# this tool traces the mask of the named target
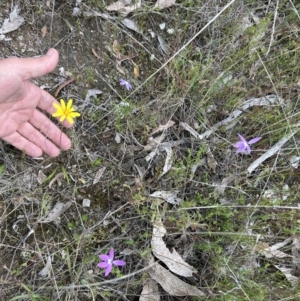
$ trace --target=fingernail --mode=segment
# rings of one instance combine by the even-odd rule
[[[50,56],[54,54],[54,50],[53,49],[49,49],[47,52],[47,56],[48,54]]]

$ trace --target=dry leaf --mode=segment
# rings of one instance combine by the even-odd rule
[[[178,191],[156,191],[149,196],[155,198],[160,198],[164,200],[169,203],[177,205],[179,205],[183,200],[177,197]]]
[[[140,76],[139,67],[136,63],[133,63],[134,67],[134,77],[137,78]]]
[[[0,34],[5,34],[15,30],[19,28],[24,22],[25,21],[23,17],[19,16],[18,13],[20,12],[20,8],[19,10],[17,5],[16,5],[11,13],[10,12],[9,18],[5,19],[0,30]]]
[[[199,135],[191,126],[186,123],[182,122],[181,121],[179,125],[184,129],[189,132],[190,132],[190,134],[194,136],[194,137],[199,139]]]
[[[299,278],[291,274],[292,270],[292,269],[279,266],[280,265],[274,265],[275,267],[276,268],[282,272],[293,287],[297,286],[299,282]]]
[[[127,5],[131,4],[131,0],[119,0],[114,3],[106,7],[107,10],[112,11],[117,11],[123,8]]]
[[[106,167],[101,167],[103,168],[100,168],[97,172],[93,181],[93,185],[94,184],[98,183],[103,174],[106,169]]]
[[[41,34],[42,38],[45,37],[45,36],[47,32],[47,26],[46,25],[42,27],[41,30]]]
[[[289,238],[285,240],[285,241],[277,243],[271,246],[270,246],[266,243],[257,244],[254,249],[256,251],[257,251],[268,258],[279,258],[292,257],[292,256],[288,254],[278,250],[278,249],[283,247],[290,243],[291,239],[292,238]]]
[[[49,188],[51,189],[53,184],[57,181],[58,182],[58,186],[62,186],[61,185],[60,177],[64,177],[64,173],[62,172],[60,173],[59,173],[51,180],[49,184]]]
[[[160,299],[160,295],[157,283],[152,279],[150,278],[145,281],[143,288],[139,301],[159,301]]]
[[[290,157],[289,160],[292,167],[296,169],[298,168],[300,161],[300,157],[298,156],[293,155],[293,156]]]
[[[184,282],[171,273],[156,262],[153,266],[149,268],[148,272],[151,277],[163,287],[163,289],[171,295],[176,296],[195,296],[202,297],[206,296],[206,294],[195,287],[191,285]]]
[[[116,133],[115,136],[115,141],[117,144],[121,143],[121,135],[118,133]]]
[[[167,248],[163,239],[164,235],[168,232],[166,230],[160,221],[156,221],[153,225],[153,236],[151,241],[151,245],[153,253],[156,257],[166,264],[169,269],[173,272],[181,276],[187,277],[191,277],[196,270],[191,266],[185,262],[181,256],[174,249],[172,253],[168,248]]]
[[[47,180],[47,176],[41,171],[43,170],[39,170],[37,178],[38,183],[41,184],[43,183],[46,178]]]
[[[207,159],[207,164],[210,169],[214,172],[216,171],[217,162],[216,161],[213,155],[212,154],[208,154]]]
[[[175,4],[176,2],[176,0],[157,0],[156,4],[155,4],[154,8],[158,8],[161,9],[169,7]]]
[[[127,18],[124,19],[120,22],[125,25],[128,28],[138,33],[142,34],[142,32],[139,28],[138,26],[134,21]]]
[[[52,221],[56,222],[60,220],[60,215],[64,213],[72,204],[72,202],[70,201],[66,203],[60,203],[62,202],[57,203],[53,208],[48,214],[46,218],[40,222],[47,223],[52,222]]]
[[[173,153],[172,148],[171,146],[162,146],[161,149],[166,151],[167,154],[162,174],[159,176],[162,176],[168,172],[172,166],[172,157]]]
[[[158,34],[157,35],[157,36],[160,46],[164,53],[168,55],[170,51],[170,49],[166,42],[165,41],[162,35]]]
[[[42,277],[48,276],[48,278],[51,278],[52,263],[51,256],[48,256],[47,261],[45,266],[38,274]]]
[[[117,71],[124,75],[126,75],[126,73],[122,67],[121,66],[121,61],[117,61],[116,65],[116,69],[119,70]]]
[[[162,131],[163,131],[171,127],[175,124],[175,122],[171,120],[170,120],[164,125],[159,125],[157,128],[153,129],[153,130],[150,135],[151,136],[156,133]]]
[[[85,103],[89,103],[91,99],[91,97],[95,97],[100,94],[102,94],[102,91],[97,89],[89,89],[87,92],[85,99]]]
[[[71,79],[69,80],[68,80],[61,84],[57,89],[54,94],[55,97],[57,97],[62,88],[63,88],[75,80],[76,79]]]
[[[293,264],[299,267],[300,265],[300,243],[299,236],[295,236],[296,237],[293,237],[292,253],[293,259]]]
[[[119,0],[105,8],[109,11],[116,11],[120,12],[123,16],[125,16],[142,6],[142,1],[140,0],[134,4],[132,4],[131,0]]]
[[[148,138],[148,144],[144,147],[144,151],[149,151],[156,147],[163,142],[163,141],[166,137],[166,133],[164,131],[161,135],[155,138],[151,137]]]
[[[96,58],[101,59],[101,58],[97,53],[94,48],[92,48],[92,52]]]
[[[116,40],[114,40],[113,44],[112,49],[114,53],[117,57],[119,60],[120,58],[121,53],[120,50],[121,48],[119,42]]]

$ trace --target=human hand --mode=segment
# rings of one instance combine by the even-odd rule
[[[19,58],[13,57],[1,60],[0,61],[0,138],[29,155],[33,157],[38,157],[45,153],[52,157],[58,156],[61,150],[68,150],[71,146],[71,141],[51,120],[42,113],[39,109],[51,114],[55,111],[53,104],[54,102],[58,103],[55,98],[45,91],[30,82],[30,79],[45,75],[54,70],[57,64],[59,56],[55,49],[49,49],[45,56],[32,58]],[[66,127],[72,127],[66,120],[63,124]]]

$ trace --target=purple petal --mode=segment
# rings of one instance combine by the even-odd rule
[[[125,86],[126,89],[129,90],[132,88],[131,84],[127,81],[123,79],[120,79],[120,85]]]
[[[122,266],[126,265],[126,262],[122,260],[114,260],[113,263],[115,266]]]
[[[240,153],[245,151],[246,149],[246,147],[243,147],[239,148],[236,152],[236,153]]]
[[[112,269],[112,265],[110,265],[112,264],[108,265],[105,271],[105,276],[108,276],[110,273]]]
[[[252,139],[247,143],[250,145],[255,143],[262,139],[262,137],[257,137]]]
[[[244,148],[245,146],[246,145],[242,142],[240,141],[236,143],[233,145],[233,146],[237,148]]]
[[[238,132],[238,135],[242,142],[247,143],[246,139],[240,134]]]
[[[249,145],[246,146],[246,148],[249,155],[251,153],[251,149]]]
[[[109,259],[112,261],[114,258],[114,250],[112,247],[111,250],[109,252]]]
[[[100,268],[107,268],[108,267],[108,263],[106,262],[101,262],[96,265]]]
[[[109,256],[105,254],[100,254],[99,257],[100,259],[107,262],[109,258]]]

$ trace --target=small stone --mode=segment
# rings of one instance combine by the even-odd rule
[[[91,200],[89,199],[83,199],[82,204],[83,207],[90,207]]]

